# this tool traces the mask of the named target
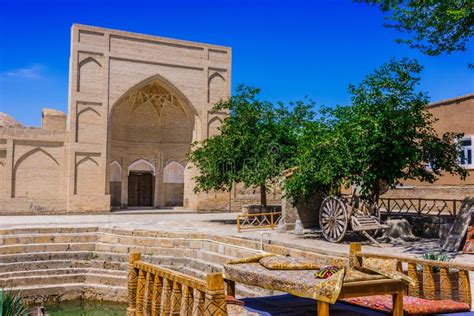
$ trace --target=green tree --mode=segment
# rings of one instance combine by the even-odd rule
[[[300,139],[295,160],[296,171],[285,184],[293,198],[310,194],[317,190],[333,193],[343,184],[351,183],[361,187],[361,196],[375,203],[385,187],[393,188],[403,180],[412,179],[429,182],[433,182],[445,172],[465,178],[468,172],[458,164],[460,147],[457,141],[462,135],[449,132],[438,136],[432,126],[435,120],[425,107],[428,103],[428,97],[424,93],[416,92],[415,88],[419,81],[418,75],[423,68],[414,60],[403,59],[399,61],[392,59],[364,79],[358,86],[352,85],[348,88],[352,96],[352,105],[323,110],[318,121],[312,123]]]
[[[194,143],[188,158],[199,171],[199,175],[195,177],[196,182],[195,191],[230,190],[234,183],[242,183],[247,187],[260,188],[262,206],[266,206],[267,202],[266,195],[268,187],[278,181],[282,171],[288,167],[289,159],[294,153],[296,146],[296,135],[301,132],[299,127],[302,125],[302,121],[309,120],[312,114],[310,110],[311,104],[307,105],[302,102],[298,102],[292,105],[293,110],[289,110],[281,104],[275,106],[271,103],[257,98],[261,90],[242,85],[237,88],[235,95],[216,104],[213,109],[217,111],[228,111],[228,115],[224,120],[220,128],[220,134],[200,142]]]
[[[359,3],[363,2],[379,6],[382,11],[390,14],[387,18],[386,26],[397,29],[399,31],[406,34],[412,34],[411,38],[401,38],[396,41],[408,44],[412,47],[418,49],[425,54],[435,56],[444,53],[450,53],[456,51],[465,51],[468,42],[474,34],[474,2],[471,0],[354,0]]]

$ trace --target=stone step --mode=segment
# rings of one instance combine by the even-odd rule
[[[67,233],[37,234],[8,235],[0,236],[0,245],[28,244],[45,243],[74,243],[95,242],[97,241],[98,233],[96,232],[88,232],[86,233]]]
[[[87,227],[28,227],[16,228],[0,229],[0,235],[13,235],[17,236],[21,235],[38,234],[52,234],[56,233],[60,234],[67,233],[82,233],[99,232],[99,227],[95,226],[89,226]]]
[[[50,260],[34,261],[16,262],[4,263],[0,264],[0,273],[20,271],[39,270],[50,269],[73,268],[94,268],[101,269],[114,270],[127,271],[128,267],[128,263],[111,261],[97,260],[93,259],[89,260],[56,260],[52,259]]]
[[[128,294],[126,286],[116,286],[95,284],[79,283],[66,283],[59,285],[39,285],[21,286],[13,288],[12,291],[20,292],[26,304],[41,304],[49,302],[84,299],[88,300],[120,302],[126,302]]]
[[[78,283],[101,284],[119,286],[126,286],[127,278],[126,276],[121,276],[86,273],[72,273],[70,274],[59,274],[53,275],[47,274],[28,276],[18,276],[6,278],[0,278],[0,288],[5,288],[20,287],[36,285],[51,285],[67,283]]]
[[[0,279],[19,277],[26,277],[44,275],[53,275],[60,274],[58,275],[77,274],[96,274],[117,276],[124,277],[128,274],[126,270],[96,269],[98,268],[83,268],[67,267],[69,268],[55,269],[48,269],[28,270],[0,273]]]
[[[65,259],[74,260],[90,260],[95,258],[95,255],[93,251],[59,251],[57,252],[38,252],[11,254],[6,254],[0,255],[0,264],[4,263],[27,262],[36,261],[59,260],[67,260]]]
[[[92,242],[90,243],[42,243],[27,245],[29,244],[21,245],[14,245],[0,246],[0,255],[9,254],[20,254],[44,252],[54,252],[77,251],[95,251],[96,245]]]

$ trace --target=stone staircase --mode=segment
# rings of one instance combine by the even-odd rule
[[[138,231],[91,227],[79,228],[28,228],[0,230],[0,288],[19,290],[28,302],[41,303],[46,301],[67,300],[84,298],[88,299],[127,302],[127,273],[129,253],[133,251],[141,251],[143,260],[154,264],[161,265],[180,272],[204,279],[207,273],[221,271],[224,263],[233,259],[253,255],[258,252],[260,246],[258,242],[231,237],[213,236],[186,232],[176,233],[149,231]],[[241,286],[237,288],[237,293],[242,296],[252,296],[272,293],[249,287]],[[289,252],[285,248],[274,246],[273,252],[282,253]]]

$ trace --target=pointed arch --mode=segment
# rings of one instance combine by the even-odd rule
[[[39,152],[42,153],[54,161],[57,166],[60,166],[59,162],[49,153],[43,149],[39,147],[38,147],[34,149],[33,149],[22,155],[20,159],[17,160],[14,167],[14,171],[19,167],[22,162],[31,156]]]
[[[93,57],[89,56],[83,60],[78,63],[77,82],[77,91],[87,93],[100,93],[102,90],[101,83],[102,69],[102,65]]]
[[[218,116],[216,116],[209,120],[207,128],[207,136],[208,138],[217,134],[218,134],[219,130],[218,128],[222,125],[223,121],[223,119]]]
[[[163,170],[163,183],[168,183],[183,184],[184,182],[184,171],[185,169],[183,165],[177,161],[173,160],[168,163]]]
[[[85,108],[78,112],[77,116],[79,117],[79,116],[85,112],[90,111],[94,112],[98,117],[101,117],[100,113],[95,109],[89,106]]]
[[[122,180],[122,171],[123,173],[122,167],[118,161],[116,160],[114,160],[110,165],[110,182],[121,182]]]
[[[75,141],[85,143],[96,143],[100,142],[100,139],[96,139],[98,138],[89,131],[94,130],[101,128],[101,120],[100,122],[101,115],[97,110],[92,107],[88,106],[77,113],[76,122],[76,137]]]
[[[212,79],[213,81],[213,78],[218,77],[220,77],[224,82],[225,80],[224,76],[220,73],[218,72],[214,72],[209,78],[209,83]]]
[[[76,163],[75,170],[76,175],[75,180],[75,186],[74,188],[75,194],[82,195],[94,195],[99,194],[98,190],[99,188],[99,171],[100,167],[98,162],[90,156],[85,156]]]
[[[225,96],[225,82],[226,80],[222,74],[218,72],[214,72],[213,74],[209,76],[208,83],[208,102],[213,104],[214,103],[218,102],[221,98]]]
[[[23,154],[15,163],[13,169],[12,189],[11,196],[13,197],[41,197],[48,198],[57,196],[58,193],[61,187],[61,178],[60,163],[49,153],[42,148],[38,147]]]
[[[149,77],[132,86],[126,91],[115,101],[111,107],[109,115],[110,116],[114,108],[119,104],[131,93],[144,87],[150,83],[154,81],[158,81],[162,87],[167,90],[177,98],[180,104],[186,106],[185,111],[191,118],[193,114],[194,115],[198,116],[198,111],[186,96],[172,83],[160,74],[156,74]]]
[[[102,65],[93,57],[90,56],[86,58],[79,62],[79,68],[80,68],[84,65],[90,62],[94,62],[95,63],[100,67],[102,68]]]
[[[132,162],[128,167],[128,173],[129,175],[131,171],[151,171],[154,175],[156,171],[156,170],[155,166],[149,161],[145,159],[141,158]]]
[[[97,166],[99,166],[99,163],[95,160],[90,157],[91,156],[87,156],[83,158],[77,162],[76,166],[79,166],[84,163],[88,161],[94,162],[93,163]]]

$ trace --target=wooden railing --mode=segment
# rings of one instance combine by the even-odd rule
[[[140,253],[131,253],[129,261],[128,284],[128,303],[127,316],[158,315],[191,315],[222,316],[227,315],[226,301],[223,276],[219,273],[209,274],[205,281],[171,270],[143,262]]]
[[[282,216],[282,212],[269,212],[265,213],[245,214],[239,214],[237,217],[237,228],[238,232],[243,231],[241,230],[258,229],[269,228],[274,229],[277,225]]]
[[[469,275],[469,271],[474,271],[474,264],[462,264],[451,262],[419,259],[408,257],[366,252],[362,251],[360,243],[351,243],[350,259],[351,265],[361,265],[364,258],[391,259],[397,260],[397,270],[406,274],[414,280],[415,284],[408,287],[408,295],[432,300],[441,299],[449,299],[465,303],[471,306],[471,291]]]
[[[413,198],[382,198],[379,199],[379,208],[382,213],[387,213],[391,215],[405,214],[422,215],[433,215],[438,216],[445,215],[455,217],[461,207],[463,200],[453,199],[435,199]]]

